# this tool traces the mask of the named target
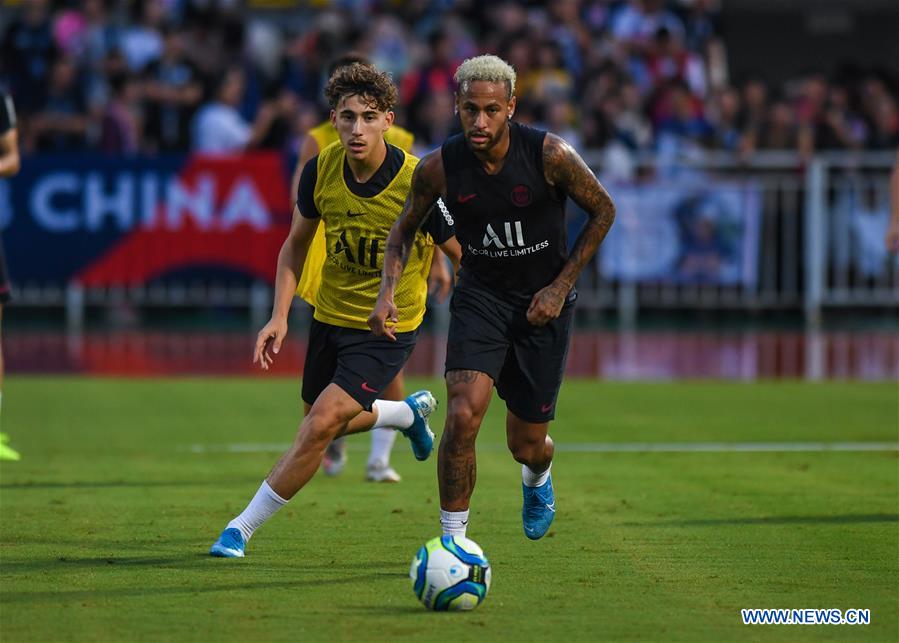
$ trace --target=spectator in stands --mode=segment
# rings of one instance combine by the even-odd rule
[[[421,123],[415,132],[416,148],[421,156],[440,146],[446,138],[456,133],[458,129],[454,115],[455,100],[453,88],[445,91],[430,93],[420,111]]]
[[[522,83],[527,92],[533,83],[536,72],[534,68],[535,51],[533,45],[533,34],[527,31],[527,35],[512,37],[500,45],[498,50],[502,56],[516,71],[518,79],[517,86],[521,92]]]
[[[751,75],[741,86],[741,110],[739,120],[741,130],[756,139],[761,129],[768,118],[768,88],[765,82],[759,77]]]
[[[766,118],[759,128],[748,133],[747,140],[747,148],[750,152],[756,149],[771,150],[797,150],[799,138],[795,115],[789,103],[784,100],[780,99],[774,101],[767,110]]]
[[[868,135],[868,129],[863,119],[851,110],[849,104],[849,91],[843,86],[831,86],[828,90],[828,96],[827,101],[816,124],[815,135],[815,149],[858,149],[864,146]]]
[[[420,68],[412,70],[404,76],[400,84],[400,96],[406,112],[409,129],[420,137],[431,127],[443,128],[450,124],[434,124],[428,112],[436,108],[431,98],[436,95],[439,107],[440,96],[450,94],[450,105],[452,109],[452,94],[454,90],[453,74],[460,61],[453,60],[451,50],[451,41],[444,31],[436,31],[428,37],[430,56]],[[452,112],[448,116],[452,121]],[[439,138],[436,143],[443,142]],[[445,118],[446,113],[440,117]]]
[[[720,38],[721,32],[720,0],[692,0],[689,4],[684,20],[686,36],[685,43],[689,50],[706,55],[709,45]]]
[[[82,41],[79,48],[80,63],[85,66],[95,67],[101,65],[102,62],[112,50],[120,49],[121,29],[110,21],[104,0],[84,0],[81,4],[82,15],[85,22],[84,30],[81,35]]]
[[[574,126],[574,113],[569,101],[550,101],[542,104],[541,114],[542,118],[537,121],[536,128],[548,131],[561,137],[576,149],[583,149],[583,140],[581,134]]]
[[[9,82],[20,110],[20,133],[24,149],[68,147],[100,148],[102,126],[112,94],[109,81],[125,72],[141,80],[139,106],[145,117],[145,134],[140,146],[143,151],[176,151],[190,148],[189,127],[200,105],[201,84],[222,77],[231,67],[243,69],[243,97],[229,121],[252,128],[253,121],[267,129],[249,145],[281,149],[293,145],[295,114],[285,113],[297,100],[317,106],[327,61],[351,49],[360,49],[402,79],[401,100],[407,111],[402,117],[425,143],[458,121],[436,122],[445,107],[442,95],[455,62],[485,50],[497,52],[512,63],[519,75],[519,117],[537,119],[568,112],[585,145],[592,147],[614,144],[625,155],[671,140],[726,150],[784,149],[810,155],[815,149],[888,149],[896,139],[896,92],[887,74],[846,67],[836,81],[811,73],[776,87],[764,76],[751,77],[735,92],[730,86],[721,29],[721,0],[559,0],[549,3],[473,3],[423,2],[395,6],[368,2],[361,11],[350,12],[343,1],[322,9],[304,6],[283,14],[288,20],[268,21],[238,1],[180,0],[50,2],[35,0],[22,4],[1,42],[0,79]],[[55,142],[45,118],[38,119],[41,137],[29,134],[31,116],[61,99],[48,100],[53,64],[60,56],[74,62],[85,108],[64,108],[61,113],[82,113],[87,125],[82,133],[67,132]],[[685,120],[672,117],[670,87],[687,86],[693,113],[689,128],[709,124],[709,135],[699,142],[694,134],[683,137]],[[783,104],[770,105],[769,91],[781,95]],[[567,109],[553,105],[560,100],[570,104]]]
[[[666,27],[662,27],[656,33],[652,41],[648,44],[645,59],[645,65],[651,86],[658,87],[672,81],[677,81],[685,84],[694,96],[701,97],[705,96],[707,87],[704,64],[699,55],[684,48],[681,42]]]
[[[263,103],[258,111],[254,123],[247,122],[237,109],[243,98],[245,86],[243,70],[233,67],[224,73],[214,91],[214,98],[200,108],[193,120],[193,149],[198,152],[209,154],[219,154],[236,153],[258,146],[266,136],[279,116],[291,118],[292,114],[283,112],[284,104],[278,101]]]
[[[520,89],[523,100],[531,100],[544,104],[556,101],[569,101],[573,98],[574,86],[574,78],[565,66],[560,48],[553,40],[544,40],[538,47],[536,57],[536,67],[528,82],[527,86]]]
[[[592,35],[580,15],[581,0],[557,0],[548,4],[547,10],[550,23],[548,34],[551,40],[557,44],[564,67],[574,79],[582,76],[584,65],[584,52],[589,50],[592,44]]]
[[[868,140],[869,149],[893,150],[899,147],[899,112],[896,101],[892,96],[886,95],[878,100],[874,108],[873,123]]]
[[[711,102],[708,106],[707,114],[712,130],[712,147],[732,152],[740,152],[743,148],[743,137],[740,127],[739,119],[741,110],[740,94],[735,89],[728,87],[715,92]]]
[[[527,11],[520,3],[509,1],[504,1],[486,8],[486,17],[489,25],[489,29],[482,43],[486,50],[503,51],[503,44],[519,40],[528,33],[529,23]]]
[[[296,95],[288,89],[270,86],[259,111],[270,110],[272,113],[271,122],[257,145],[257,148],[280,151],[286,151],[291,145],[290,137],[293,131],[294,118],[299,106],[299,101]]]
[[[165,152],[187,150],[190,146],[190,121],[202,97],[202,85],[198,71],[184,54],[184,33],[172,28],[165,30],[163,55],[158,61],[149,64],[143,75],[142,91],[146,107],[146,139],[148,149]]]
[[[87,26],[87,21],[81,12],[75,9],[68,8],[57,13],[53,22],[53,32],[54,42],[58,50],[64,55],[70,57],[79,57],[82,52]]]
[[[640,52],[648,48],[653,38],[661,29],[666,29],[677,41],[682,41],[685,36],[683,23],[676,15],[666,9],[664,0],[631,0],[614,14],[612,21],[612,33],[615,38],[624,43],[634,50]]]
[[[243,51],[243,27],[242,18],[233,8],[221,7],[219,3],[201,2],[190,2],[186,9],[183,25],[185,42],[185,53],[190,61],[204,78],[219,78],[228,68],[240,65]]]
[[[650,149],[653,143],[653,134],[652,127],[642,108],[642,100],[636,85],[631,82],[625,82],[620,89],[621,108],[614,121],[615,139],[634,151]]]
[[[865,78],[862,82],[859,89],[859,99],[861,114],[871,128],[873,126],[879,106],[884,99],[891,96],[884,80],[877,75],[872,74]]]
[[[590,77],[583,90],[582,104],[584,105],[582,128],[584,144],[589,147],[602,147],[614,138],[615,124],[622,107],[618,96],[619,88],[622,84],[622,72],[615,66],[609,62],[598,68],[593,68],[587,73]]]
[[[86,148],[89,122],[86,106],[86,99],[73,61],[66,58],[60,58],[53,65],[45,99],[40,111],[31,118],[26,140],[25,149],[30,150],[53,152],[77,151]]]
[[[123,32],[121,36],[120,47],[131,70],[136,73],[142,72],[147,65],[158,60],[162,55],[164,47],[163,43],[162,30],[166,16],[167,10],[164,0],[146,0],[133,5],[135,13],[139,15],[139,20]]]
[[[51,18],[47,0],[33,0],[24,6],[21,17],[12,22],[2,38],[2,49],[0,53],[0,69],[9,81],[9,89],[16,100],[16,106],[21,117],[40,111],[45,102],[47,88],[50,79],[52,66],[59,53],[53,39]]]
[[[713,130],[702,114],[701,105],[683,82],[674,82],[667,89],[657,111],[658,119],[657,145],[659,149],[689,151],[708,144]]]
[[[378,68],[390,73],[393,77],[400,78],[407,71],[409,55],[409,44],[404,25],[394,16],[387,14],[375,15],[373,20],[369,21],[363,32],[363,38],[365,43],[360,49],[368,52],[372,61]]]
[[[111,95],[101,118],[99,148],[103,153],[121,155],[133,155],[139,151],[141,136],[142,122],[139,105],[139,88],[136,80],[126,74],[119,74],[112,77],[109,82]]]

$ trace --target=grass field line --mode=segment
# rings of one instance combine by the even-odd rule
[[[786,452],[894,452],[899,451],[899,442],[855,441],[857,442],[680,442],[560,443],[556,443],[555,450],[561,452],[600,453],[744,453],[765,452],[769,453]],[[285,451],[290,447],[290,443],[227,443],[223,444],[193,444],[186,448],[194,454],[220,453],[277,453]],[[497,444],[483,444],[477,448],[482,451],[506,451],[506,446]],[[348,444],[349,451],[368,451],[368,443],[360,441]]]

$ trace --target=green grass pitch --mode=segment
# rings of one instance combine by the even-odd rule
[[[253,537],[244,560],[212,559],[205,553],[226,522],[244,507],[279,454],[273,449],[292,440],[299,417],[298,382],[284,379],[109,379],[10,377],[3,390],[3,428],[24,460],[0,466],[0,636],[3,641],[53,640],[178,641],[358,640],[371,641],[821,640],[896,641],[899,636],[899,464],[896,452],[696,453],[616,453],[564,450],[565,445],[598,443],[898,441],[899,389],[895,383],[614,383],[572,379],[565,383],[552,433],[559,447],[553,468],[558,514],[549,536],[535,543],[524,538],[520,521],[520,468],[505,450],[503,404],[495,399],[479,437],[478,479],[468,535],[483,547],[493,567],[493,586],[483,605],[472,613],[427,613],[414,598],[406,573],[417,547],[439,533],[436,462],[415,463],[403,438],[398,439],[393,462],[404,478],[399,486],[363,483],[368,436],[351,437],[350,463],[341,478],[318,477]],[[743,626],[740,608],[870,608],[872,624],[865,626]],[[417,380],[408,387],[428,384],[445,400],[442,382]],[[247,445],[248,452],[228,452],[226,445]],[[432,423],[441,432],[443,408]]]

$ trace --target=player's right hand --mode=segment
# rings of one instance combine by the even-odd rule
[[[395,325],[398,320],[398,311],[392,300],[386,300],[379,296],[372,312],[367,321],[374,335],[379,336],[387,336],[391,341],[396,341],[395,330]]]
[[[277,354],[280,350],[283,340],[287,333],[287,324],[286,320],[279,320],[271,319],[258,334],[255,346],[253,358],[253,363],[259,363],[262,370],[268,370],[273,362],[273,356],[269,352],[270,348],[272,353]]]

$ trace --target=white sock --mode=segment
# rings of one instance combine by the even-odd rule
[[[451,512],[441,509],[440,514],[440,520],[443,531],[443,535],[460,536],[465,537],[468,524],[469,510],[457,512]]]
[[[538,487],[545,484],[550,475],[551,463],[550,466],[544,471],[540,473],[535,473],[526,465],[522,465],[522,480],[525,486],[532,487]]]
[[[227,528],[236,528],[242,533],[245,544],[257,529],[283,506],[287,501],[274,492],[267,482],[263,481],[258,491],[242,513],[228,523]]]
[[[370,431],[371,437],[371,447],[368,462],[368,467],[384,469],[389,465],[391,451],[397,435],[397,431],[393,429],[380,428],[376,428]]]
[[[405,429],[412,425],[414,418],[413,412],[409,405],[402,401],[398,401],[376,400],[373,404],[378,413],[378,417],[373,427],[374,429],[383,428],[398,428]]]

